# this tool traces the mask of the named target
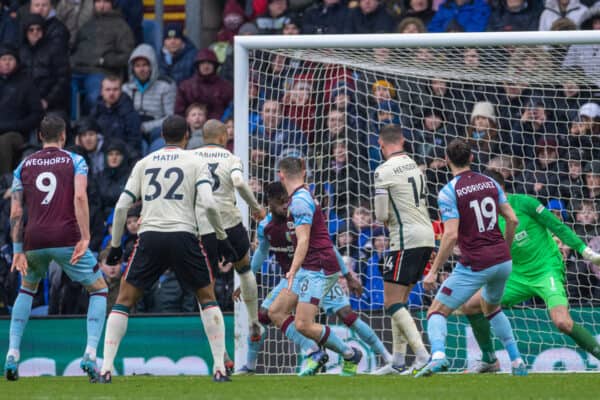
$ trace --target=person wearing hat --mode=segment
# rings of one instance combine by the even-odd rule
[[[194,73],[195,69],[194,65],[195,61],[195,57],[198,51],[194,44],[184,35],[183,30],[180,24],[172,23],[165,26],[164,31],[163,46],[160,53],[159,60],[159,66],[161,75],[168,76],[174,80],[177,85],[183,81],[191,77]]]
[[[52,47],[60,49],[65,52],[69,49],[70,33],[65,24],[58,19],[51,0],[31,0],[29,4],[29,14],[36,14],[40,16],[44,19],[44,25],[45,37],[47,41],[52,43]],[[23,22],[27,20],[27,15],[21,18],[23,19],[21,26],[23,29]]]
[[[579,150],[583,160],[589,161],[600,157],[600,107],[595,103],[586,103],[581,106],[575,118],[569,123],[568,134],[561,136],[562,145],[568,148],[574,148]]]
[[[585,185],[583,188],[583,198],[587,199],[596,200],[596,201],[600,200],[600,161],[594,160],[589,163],[585,169]]]
[[[268,0],[267,12],[257,17],[255,21],[257,27],[260,34],[266,35],[281,34],[283,29],[284,23],[289,19],[288,0]]]
[[[113,209],[125,187],[130,172],[129,163],[129,155],[125,143],[118,139],[112,139],[107,145],[104,150],[105,164],[104,170],[97,176],[98,187],[101,188],[100,199],[102,205],[103,219],[105,219],[111,214]]]
[[[84,114],[90,111],[100,94],[100,85],[103,78],[108,75],[122,76],[126,69],[130,55],[135,46],[135,39],[129,26],[119,11],[114,9],[112,0],[94,0],[94,12],[92,18],[81,27],[77,34],[71,58],[71,64],[73,72],[72,79],[72,102],[71,109],[73,114],[77,107],[77,96],[80,91],[84,91]]]
[[[220,119],[231,101],[233,100],[233,85],[216,74],[219,64],[216,55],[213,50],[207,48],[199,51],[195,60],[195,74],[190,78],[178,84],[175,107],[175,113],[184,117],[187,107],[193,103],[205,104],[208,109],[208,115],[209,119]]]
[[[67,51],[56,44],[56,40],[51,41],[47,35],[45,21],[41,15],[35,14],[29,14],[24,17],[22,23],[23,32],[22,37],[22,44],[19,52],[21,64],[28,77],[32,80],[39,91],[42,98],[42,105],[45,110],[59,112],[67,116],[69,111],[70,77],[70,69]]]
[[[104,138],[100,131],[99,126],[93,118],[88,117],[84,117],[77,122],[76,127],[76,133],[75,144],[82,147],[89,162],[89,169],[92,175],[98,175],[104,170],[104,154],[103,150],[104,144]]]
[[[11,16],[10,0],[0,0],[0,44],[5,43],[17,43],[19,35],[18,32],[18,25],[16,19]]]
[[[486,101],[475,103],[470,118],[470,123],[467,127],[466,131],[467,137],[473,148],[473,155],[474,157],[473,164],[478,170],[483,170],[488,162],[493,156],[502,152],[500,139],[498,133],[498,128],[494,104]]]
[[[0,45],[0,174],[11,172],[19,158],[22,145],[28,141],[32,132],[36,129],[42,118],[43,113],[41,100],[39,92],[33,82],[21,71],[17,49],[8,44]]]

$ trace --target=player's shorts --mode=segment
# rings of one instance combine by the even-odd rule
[[[129,261],[125,275],[126,281],[135,287],[142,290],[149,289],[167,269],[173,270],[180,284],[187,289],[193,291],[208,286],[213,280],[212,271],[208,268],[206,256],[201,244],[198,240],[196,235],[188,232],[158,232],[148,231],[140,234]]]
[[[336,283],[338,279],[338,274],[325,275],[323,271],[312,271],[300,268],[296,274],[292,287],[292,292],[298,296],[298,302],[309,303],[319,306],[326,295]]]
[[[230,242],[238,255],[239,259],[235,261],[241,261],[248,253],[250,248],[250,243],[247,230],[245,228],[242,223],[225,230],[228,236]],[[200,239],[207,254],[208,260],[214,274],[218,271],[219,256],[218,251],[218,243],[215,232],[203,235],[202,235]]]
[[[433,248],[429,247],[420,247],[416,248],[408,249],[397,251],[391,251],[386,255],[382,273],[384,281],[398,284],[406,286],[413,285],[422,279],[423,273],[426,266],[430,259]]]
[[[64,247],[41,249],[26,251],[26,256],[28,264],[28,268],[27,275],[22,278],[29,283],[35,284],[46,276],[50,262],[53,261],[60,265],[63,270],[72,281],[77,282],[85,286],[90,285],[102,278],[98,263],[96,259],[89,249],[85,253],[81,258],[78,263],[74,265],[70,264],[70,260],[74,251],[74,247]]]
[[[512,269],[512,260],[510,260],[480,271],[473,271],[469,268],[458,263],[449,277],[444,281],[435,298],[443,304],[452,309],[457,309],[475,294],[479,289],[483,288],[482,293],[483,299],[488,303],[493,305],[500,304],[507,281]]]
[[[506,307],[511,307],[528,300],[535,296],[540,297],[545,303],[549,310],[557,306],[568,306],[568,298],[565,289],[565,284],[564,275],[558,271],[560,269],[555,269],[536,279],[526,281],[513,279],[514,274],[508,279],[504,293],[501,300],[502,305]]]
[[[343,308],[350,305],[349,298],[337,281],[321,301],[320,306],[326,313],[333,315]],[[288,279],[283,278],[269,293],[262,303],[260,307],[268,310],[281,291],[288,286]]]

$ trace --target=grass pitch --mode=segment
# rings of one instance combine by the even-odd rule
[[[159,377],[149,376],[115,377],[110,385],[89,384],[85,378],[57,377],[23,378],[16,382],[0,381],[0,399],[7,399],[167,399],[171,400],[188,399],[211,400],[215,399],[234,400],[240,399],[281,400],[304,399],[316,400],[353,399],[415,399],[424,400],[433,399],[454,400],[482,399],[491,400],[542,399],[546,400],[571,399],[583,399],[588,400],[600,398],[600,374],[536,374],[525,377],[513,377],[509,375],[476,375],[452,374],[420,379],[409,377],[388,376],[380,377],[364,375],[352,378],[333,376],[321,376],[300,378],[295,376],[257,376],[233,377],[233,383],[214,384],[209,377]]]

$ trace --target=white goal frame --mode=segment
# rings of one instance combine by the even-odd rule
[[[249,51],[257,49],[269,50],[278,49],[376,48],[380,47],[395,48],[508,46],[564,45],[581,44],[586,45],[600,44],[600,31],[535,31],[531,32],[493,32],[471,33],[397,34],[324,35],[302,35],[286,36],[282,35],[266,36],[236,36],[234,43],[234,131],[235,153],[241,160],[244,166],[244,175],[248,180],[249,150],[249,72]],[[247,346],[247,316],[245,306],[241,303],[235,303],[235,355],[236,365],[241,366],[245,361]],[[238,206],[241,210],[245,226],[249,221],[249,211],[246,203],[238,200]],[[236,274],[236,286],[239,279]]]

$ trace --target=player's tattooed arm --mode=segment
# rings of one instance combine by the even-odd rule
[[[11,194],[10,230],[11,236],[13,243],[22,243],[24,235],[23,207],[23,191],[16,191]]]

